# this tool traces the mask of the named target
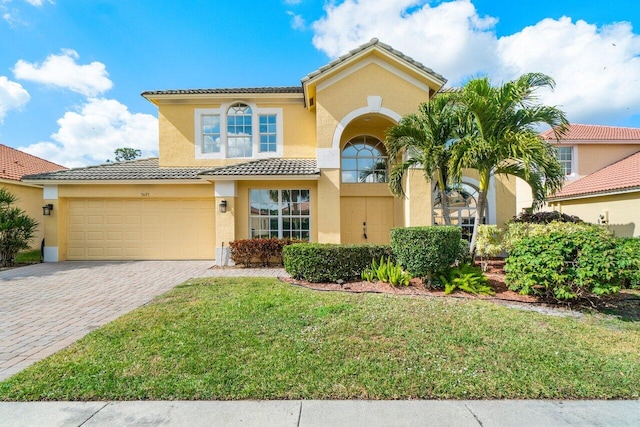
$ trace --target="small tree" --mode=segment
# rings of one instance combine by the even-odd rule
[[[0,266],[4,267],[11,266],[15,263],[15,259],[18,252],[29,248],[38,224],[35,220],[27,215],[22,209],[12,206],[17,200],[17,197],[11,193],[5,188],[0,188]]]
[[[118,162],[134,160],[142,155],[141,150],[127,147],[118,148],[114,151],[115,157],[115,161]]]

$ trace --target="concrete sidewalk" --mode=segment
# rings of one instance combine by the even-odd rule
[[[360,400],[332,401],[298,401],[157,401],[137,402],[34,402],[0,403],[0,426],[172,426],[285,426],[300,427],[323,426],[364,426],[368,427],[385,426],[545,426],[640,426],[640,401],[542,401],[538,400],[504,401],[454,401],[450,400],[434,401],[417,400],[411,401],[364,401]]]

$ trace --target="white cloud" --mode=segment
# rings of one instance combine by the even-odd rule
[[[65,49],[58,55],[49,55],[42,64],[30,63],[20,59],[14,67],[13,71],[16,78],[67,89],[88,96],[97,96],[111,89],[113,85],[108,76],[105,65],[97,61],[86,65],[82,65],[75,63],[79,56],[75,50]]]
[[[291,27],[295,30],[302,30],[306,29],[306,22],[302,16],[294,13],[295,12],[289,11],[287,13],[291,18]]]
[[[138,113],[131,113],[126,106],[116,100],[99,98],[90,98],[77,112],[68,112],[57,121],[59,128],[51,137],[53,141],[36,143],[18,149],[68,167],[76,167],[103,163],[108,159],[113,159],[115,148],[126,147],[141,149],[143,157],[157,156],[158,126],[157,120],[153,115]]]
[[[432,7],[423,0],[346,0],[339,4],[332,2],[325,7],[325,16],[313,24],[315,46],[333,58],[375,37],[419,61],[446,77],[451,85],[460,85],[469,77],[487,74],[497,83],[515,78],[523,73],[536,71],[548,74],[556,80],[556,91],[543,96],[543,101],[559,106],[567,112],[571,121],[603,124],[615,117],[628,116],[640,110],[640,91],[636,90],[640,73],[640,38],[628,23],[618,23],[598,28],[583,21],[574,22],[569,18],[545,19],[510,36],[498,38],[494,30],[498,18],[481,16],[469,0],[445,1]]]
[[[325,8],[326,16],[313,24],[315,35],[312,41],[316,47],[325,52],[331,57],[337,57],[358,45],[366,42],[375,37],[419,61],[441,74],[451,81],[457,81],[467,76],[491,69],[496,60],[495,56],[496,38],[493,31],[493,25],[497,22],[495,18],[479,16],[471,3],[467,1],[444,2],[434,8],[420,0],[400,0],[391,2],[383,0],[347,0],[340,4],[330,3]]]
[[[19,83],[8,80],[8,78],[4,76],[0,76],[0,123],[2,123],[6,113],[10,110],[20,108],[30,101],[30,95]]]
[[[567,112],[571,121],[597,123],[620,115],[627,116],[640,110],[640,92],[633,89],[639,87],[640,69],[640,36],[634,34],[629,23],[618,23],[600,28],[582,21],[573,22],[570,18],[564,17],[558,20],[546,19],[511,36],[499,39],[498,49],[502,67],[494,73],[498,78],[505,79],[531,71],[543,72],[553,77],[557,85],[554,93],[543,93],[543,100],[548,103],[558,105]]]

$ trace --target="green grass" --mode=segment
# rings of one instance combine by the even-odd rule
[[[16,255],[16,264],[22,264],[41,263],[41,250],[39,249],[29,251],[21,252]]]
[[[580,319],[555,317],[503,307],[489,302],[457,299],[403,297],[387,295],[317,292],[267,279],[248,279],[200,279],[187,282],[149,304],[103,327],[71,346],[0,384],[0,400],[276,399],[372,399],[451,398],[455,399],[518,398],[598,399],[640,397],[640,324],[589,314]]]

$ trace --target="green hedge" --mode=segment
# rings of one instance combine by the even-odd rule
[[[616,253],[617,267],[620,273],[622,280],[622,285],[627,288],[640,288],[640,238],[618,238],[616,241]]]
[[[369,267],[374,259],[379,260],[383,257],[394,259],[390,245],[349,245],[306,243],[299,243],[283,247],[283,258],[285,269],[293,278],[317,283],[322,282],[350,281],[359,278],[362,272]]]
[[[620,288],[621,280],[616,259],[616,240],[610,232],[602,227],[567,223],[563,225],[558,223],[546,230],[536,229],[540,234],[527,236],[514,241],[505,264],[506,280],[512,290],[516,290],[523,294],[536,295],[546,298],[561,300],[569,300],[596,295],[603,295],[617,292]]]
[[[391,232],[391,247],[398,263],[415,277],[432,278],[435,274],[448,268],[462,257],[463,249],[467,247],[466,240],[462,245],[461,238],[461,228],[453,226],[427,226],[423,227],[393,228]]]

